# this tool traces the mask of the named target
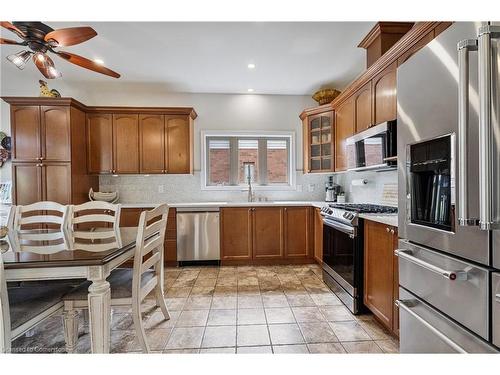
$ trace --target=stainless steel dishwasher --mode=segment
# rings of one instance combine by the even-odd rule
[[[219,214],[219,207],[201,208],[190,207],[188,208],[177,208],[177,260],[180,262],[203,261],[220,261],[220,256]]]

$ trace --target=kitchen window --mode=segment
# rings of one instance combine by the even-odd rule
[[[292,189],[294,185],[293,176],[293,133],[288,132],[272,133],[237,133],[207,132],[202,134],[203,154],[202,179],[202,188],[209,190],[237,190],[247,186],[244,170],[244,163],[252,162],[254,166],[254,177],[252,183],[253,187],[264,190]]]

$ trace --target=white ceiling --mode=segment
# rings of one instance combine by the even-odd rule
[[[372,27],[375,22],[303,22],[299,23],[283,22],[270,23],[264,22],[241,23],[201,22],[180,23],[168,22],[91,22],[74,23],[46,22],[53,29],[87,24],[97,30],[98,36],[82,44],[62,49],[93,59],[101,58],[107,66],[123,75],[119,80],[124,82],[162,84],[175,92],[216,93],[246,93],[248,88],[253,88],[255,93],[266,94],[308,95],[325,86],[343,88],[365,69],[365,50],[356,47]],[[94,81],[105,82],[115,80],[76,66],[54,56],[56,65],[63,75],[62,79],[69,83]],[[1,45],[1,68],[3,74],[28,74],[37,79],[43,78],[31,62],[22,72],[6,61],[5,56],[20,50],[19,46]],[[2,37],[14,39],[15,35],[2,29]],[[247,68],[247,63],[255,63],[257,67],[253,71]]]

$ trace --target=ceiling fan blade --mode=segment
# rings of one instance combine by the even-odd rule
[[[65,28],[52,31],[45,35],[44,40],[48,42],[52,40],[56,41],[58,46],[70,46],[82,43],[92,38],[98,34],[93,28],[89,27],[73,27],[71,28]]]
[[[106,75],[116,78],[120,78],[120,74],[109,69],[93,61],[81,56],[74,54],[62,51],[52,51],[62,58],[74,64],[93,71]]]
[[[27,36],[21,30],[11,23],[7,21],[0,21],[0,26],[1,26],[7,29],[16,34],[21,38],[23,39]]]
[[[54,66],[53,60],[46,54],[40,53],[36,53],[38,54],[33,55],[33,61],[41,73],[48,79],[52,79],[60,77],[61,73],[56,70]]]
[[[22,45],[24,44],[13,40],[8,39],[0,38],[0,44],[17,45]]]

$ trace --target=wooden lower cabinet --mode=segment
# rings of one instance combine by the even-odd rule
[[[17,205],[25,205],[45,200],[55,201],[61,204],[72,204],[71,179],[71,163],[54,163],[13,163],[12,166],[14,186],[14,200]]]
[[[253,229],[252,233],[253,255],[253,259],[279,259],[283,258],[283,209],[280,207],[260,207],[258,208],[252,208],[252,219]]]
[[[13,200],[18,205],[27,205],[43,200],[41,177],[42,171],[38,164],[32,163],[12,163],[13,194]]]
[[[173,266],[177,265],[176,229],[176,208],[169,208],[164,248],[164,264],[168,266]],[[133,227],[138,226],[140,217],[142,211],[152,209],[150,208],[122,208],[120,219],[120,227]],[[133,260],[129,260],[123,265],[126,267],[133,267]]]
[[[284,217],[284,238],[285,256],[286,258],[309,257],[311,245],[310,225],[311,209],[307,207],[286,207],[283,209]]]
[[[394,259],[394,249],[397,244],[397,228],[376,222],[365,220],[364,229],[364,303],[384,326],[391,331],[397,333],[398,329],[397,316],[397,311],[394,306],[395,299],[397,299],[397,260]]]
[[[221,263],[256,264],[289,263],[313,263],[312,250],[312,243],[310,231],[311,225],[311,207],[253,207],[247,208],[229,207],[221,209],[220,221],[221,247]]]
[[[41,167],[42,171],[41,181],[43,194],[43,199],[50,201],[54,201],[63,204],[71,204],[72,202],[71,182],[72,176],[71,167],[71,163],[46,163],[44,162]]]
[[[314,258],[318,264],[322,264],[323,252],[323,222],[321,214],[320,208],[314,208]]]
[[[229,260],[252,260],[252,208],[222,208],[220,211],[220,237],[221,259],[222,261]]]

